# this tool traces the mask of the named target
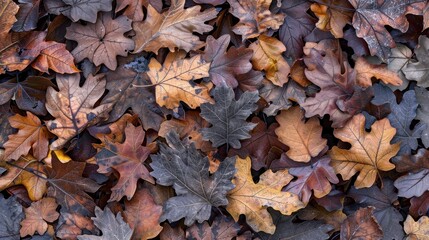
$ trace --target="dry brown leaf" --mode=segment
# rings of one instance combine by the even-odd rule
[[[134,53],[138,53],[144,51],[150,51],[158,54],[158,50],[163,47],[168,47],[171,52],[176,51],[176,47],[186,51],[195,50],[203,46],[204,42],[200,41],[198,37],[191,33],[196,32],[202,34],[205,32],[211,31],[213,27],[203,23],[214,18],[217,16],[217,11],[213,8],[200,12],[201,6],[195,6],[184,10],[185,0],[172,0],[170,8],[162,14],[158,13],[156,9],[150,5],[148,7],[147,16],[144,22],[133,22],[133,28],[136,33],[135,39],[136,47]]]
[[[281,87],[285,83],[288,81],[288,76],[290,72],[290,67],[282,55],[286,48],[282,42],[275,38],[264,35],[260,35],[257,42],[250,44],[249,48],[253,49],[254,53],[252,59],[252,63],[254,68],[259,71],[264,70],[266,78],[276,85]]]
[[[425,216],[422,216],[417,222],[409,215],[408,214],[407,218],[404,223],[404,230],[407,235],[407,240],[429,240],[429,217]]]
[[[79,72],[79,69],[75,66],[73,57],[70,52],[66,48],[66,44],[60,43],[53,41],[45,41],[38,46],[41,48],[39,56],[35,59],[31,65],[33,68],[42,72],[49,73],[49,68],[56,72],[61,74],[68,73],[74,73]]]
[[[47,156],[49,143],[48,140],[51,134],[47,130],[46,126],[42,125],[42,124],[39,118],[30,112],[26,112],[27,116],[22,116],[18,114],[13,116],[9,117],[9,122],[12,127],[18,129],[18,133],[9,135],[8,140],[4,145],[5,151],[0,157],[1,160],[7,161],[12,159],[15,160],[19,159],[20,157],[29,153],[30,149],[32,149],[32,155],[39,160],[41,160]]]
[[[349,149],[341,149],[336,146],[333,147],[329,153],[331,157],[331,164],[334,168],[337,174],[341,174],[344,180],[348,180],[358,172],[360,172],[354,184],[356,188],[369,187],[373,185],[380,170],[387,171],[394,169],[395,165],[389,162],[390,158],[395,157],[400,147],[399,143],[393,144],[389,144],[397,130],[391,126],[387,118],[377,121],[372,125],[371,132],[365,132],[365,118],[363,114],[359,114],[354,116],[343,128],[334,130],[334,135],[342,141],[350,143],[353,146]]]
[[[258,184],[254,183],[251,172],[251,158],[242,159],[237,158],[236,165],[237,173],[232,181],[235,186],[235,188],[229,192],[227,196],[229,202],[226,209],[237,222],[241,214],[245,214],[247,223],[257,232],[262,231],[273,234],[276,228],[273,222],[272,218],[267,209],[269,207],[279,211],[284,215],[289,215],[305,206],[299,199],[297,195],[287,192],[282,192],[281,189],[291,181],[293,177],[289,175],[287,170],[281,170],[275,173],[270,170],[268,170],[261,175]]]
[[[51,144],[50,148],[53,150],[61,149],[66,142],[84,130],[88,125],[96,123],[100,118],[101,115],[107,113],[111,106],[106,104],[94,108],[94,105],[103,94],[105,90],[106,82],[103,75],[94,76],[90,75],[86,80],[82,87],[79,86],[80,74],[74,74],[72,75],[57,75],[56,81],[57,81],[59,92],[51,87],[48,88],[46,98],[47,99],[46,106],[49,113],[57,119],[48,121],[46,123],[48,130],[58,136],[58,139]]]
[[[376,65],[369,63],[364,57],[360,57],[356,60],[354,68],[356,72],[356,83],[363,87],[368,87],[372,85],[371,77],[374,77],[381,80],[386,84],[391,84],[395,86],[399,86],[402,84],[402,80],[396,72],[388,70],[387,66],[383,65]]]
[[[15,1],[9,0],[0,0],[0,53],[4,54],[3,53],[3,52],[12,42],[11,36],[9,35],[9,31],[10,31],[13,25],[17,20],[15,16],[17,13],[19,9],[18,5],[13,2]],[[3,62],[2,55],[0,55],[0,74],[3,74],[6,66],[1,65]]]
[[[210,63],[207,63],[203,60],[201,55],[197,55],[189,59],[184,59],[185,55],[183,52],[177,52],[173,53],[169,53],[162,66],[155,58],[152,58],[149,64],[149,70],[148,74],[152,83],[155,87],[156,102],[160,105],[172,109],[179,107],[181,100],[193,109],[200,106],[202,103],[213,102],[209,94],[209,86],[202,84],[197,84],[192,81],[194,80],[209,76]]]
[[[343,38],[343,29],[346,24],[351,24],[353,13],[353,7],[348,1],[340,0],[323,0],[318,3],[313,3],[310,8],[319,19],[315,26],[322,30],[329,31],[337,38]]]
[[[303,111],[298,107],[294,107],[282,112],[275,117],[280,126],[275,131],[281,142],[290,147],[290,150],[286,151],[286,155],[295,161],[300,162],[306,162],[310,161],[311,157],[315,157],[327,146],[327,140],[321,137],[322,131],[323,130],[319,123],[318,119],[314,117],[305,122]]]
[[[348,239],[353,240],[351,239],[362,240],[381,240],[383,236],[383,233],[378,223],[373,214],[374,207],[369,207],[365,208],[361,208],[352,215],[349,216],[343,223],[341,227],[341,239]]]
[[[24,209],[25,213],[25,219],[21,223],[20,236],[24,237],[28,235],[33,236],[36,232],[40,235],[42,235],[47,231],[48,227],[48,222],[53,222],[58,219],[59,215],[60,214],[56,211],[57,205],[54,198],[44,198],[36,202],[33,202],[29,208]]]

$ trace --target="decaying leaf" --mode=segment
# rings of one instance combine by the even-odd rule
[[[33,236],[36,232],[40,235],[44,234],[48,228],[48,222],[52,222],[58,219],[60,214],[56,211],[57,205],[54,198],[44,198],[36,202],[33,202],[29,208],[24,209],[25,213],[25,220],[21,221],[21,225],[20,234],[22,238],[28,235]]]
[[[213,147],[218,147],[224,144],[239,149],[241,146],[240,140],[251,138],[249,133],[257,124],[246,122],[246,118],[257,108],[256,103],[259,98],[258,94],[255,92],[246,92],[241,95],[239,100],[235,100],[234,92],[230,88],[224,87],[216,87],[214,91],[215,104],[203,104],[201,107],[201,116],[213,125],[209,128],[203,128],[201,132],[204,140],[211,140]]]
[[[373,215],[374,207],[369,207],[365,208],[362,208],[355,212],[354,214],[349,216],[344,222],[341,227],[341,239],[351,239],[374,240],[381,240],[383,236],[383,233],[378,223]]]
[[[161,14],[151,5],[148,5],[148,11],[146,19],[142,22],[133,22],[133,28],[136,32],[135,40],[136,46],[134,53],[138,53],[144,51],[150,51],[158,54],[158,50],[163,47],[168,47],[171,52],[176,52],[175,48],[184,49],[187,53],[191,50],[195,50],[203,46],[203,42],[199,40],[198,36],[193,35],[193,31],[201,34],[205,32],[211,31],[213,27],[204,23],[216,17],[217,11],[213,8],[200,12],[201,6],[195,6],[184,10],[185,0],[173,0],[169,9],[165,12]]]
[[[164,205],[163,214],[160,219],[161,222],[168,219],[171,223],[185,217],[185,224],[189,226],[196,221],[201,222],[210,218],[212,206],[216,207],[228,205],[228,201],[226,197],[227,192],[235,187],[231,181],[235,171],[234,164],[236,158],[228,158],[224,160],[214,174],[209,175],[209,162],[208,157],[203,155],[197,151],[194,145],[186,145],[186,141],[181,141],[176,132],[170,132],[166,137],[168,145],[161,144],[160,149],[160,153],[156,155],[151,155],[153,162],[149,165],[153,168],[152,176],[156,178],[158,184],[165,186],[173,186],[178,196],[169,198]]]
[[[102,116],[107,113],[110,107],[107,103],[94,108],[94,105],[103,94],[105,90],[106,82],[103,75],[89,76],[80,88],[79,83],[80,77],[78,73],[71,75],[57,75],[57,81],[59,92],[51,87],[48,88],[46,98],[47,100],[46,107],[49,113],[57,119],[48,121],[46,123],[48,130],[58,136],[58,139],[50,145],[51,150],[61,149],[65,143],[85,129],[88,125],[96,123],[100,118]]]
[[[236,186],[227,194],[229,203],[226,208],[236,222],[243,213],[246,217],[246,222],[256,231],[263,231],[272,234],[277,230],[267,209],[269,207],[279,211],[285,215],[289,215],[305,206],[299,199],[297,195],[287,192],[282,192],[281,189],[290,182],[293,177],[289,175],[287,170],[282,170],[274,173],[269,169],[261,175],[259,181],[256,185],[252,179],[251,170],[251,161],[249,157],[245,159],[237,159],[236,166],[237,172],[232,182]]]
[[[388,119],[384,119],[377,121],[373,124],[369,133],[365,131],[365,118],[363,114],[355,115],[342,129],[336,129],[334,132],[335,137],[352,145],[351,149],[342,149],[335,146],[330,150],[329,154],[332,160],[331,164],[334,168],[336,172],[340,174],[346,181],[358,172],[360,172],[354,184],[356,188],[362,188],[372,186],[380,174],[379,171],[387,171],[396,168],[389,160],[396,155],[400,147],[399,143],[393,144],[390,143],[397,131],[390,124]]]
[[[280,141],[290,148],[286,153],[288,157],[298,162],[306,162],[310,161],[311,157],[316,157],[326,146],[328,140],[321,138],[322,129],[317,118],[312,118],[305,122],[303,111],[298,107],[293,107],[286,111],[282,111],[276,118],[277,122],[281,125],[275,131]]]

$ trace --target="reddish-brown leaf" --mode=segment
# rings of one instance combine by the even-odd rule
[[[54,198],[44,198],[36,202],[33,202],[29,208],[24,209],[25,213],[25,220],[21,221],[21,225],[20,234],[22,238],[28,235],[33,236],[36,232],[40,235],[44,234],[48,228],[48,222],[53,222],[58,219],[59,215],[60,214],[56,211],[57,205]]]
[[[374,207],[368,207],[366,208],[362,208],[357,211],[352,215],[349,216],[343,223],[341,227],[341,239],[349,239],[372,240],[381,240],[383,236],[383,233],[373,214]]]

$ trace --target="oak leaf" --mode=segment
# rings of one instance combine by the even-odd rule
[[[257,0],[253,1],[237,0],[228,0],[230,7],[229,12],[240,20],[237,24],[233,26],[233,32],[237,34],[242,36],[243,41],[249,38],[257,37],[261,34],[270,30],[278,30],[283,23],[285,15],[282,13],[274,14],[270,11],[270,7],[272,0]]]
[[[342,175],[343,179],[348,180],[358,172],[360,172],[354,184],[357,189],[372,186],[376,180],[377,175],[380,175],[379,171],[387,171],[396,168],[389,160],[396,155],[400,147],[399,143],[393,144],[389,144],[397,131],[392,127],[388,119],[384,119],[377,121],[373,124],[369,133],[365,131],[365,118],[363,114],[355,115],[342,129],[334,129],[334,136],[345,142],[349,143],[353,146],[349,149],[341,149],[335,146],[330,150],[329,154],[332,160],[331,164],[334,168],[336,172]]]
[[[209,72],[210,76],[210,80],[217,86],[225,85],[233,88],[237,87],[239,83],[237,78],[240,74],[244,74],[252,70],[252,64],[249,62],[253,55],[251,50],[243,47],[238,48],[232,47],[227,51],[227,48],[230,42],[230,35],[223,35],[217,39],[215,39],[211,36],[208,36],[207,41],[206,39],[207,44],[203,58],[207,62],[211,62]]]
[[[81,20],[87,21],[91,23],[95,23],[97,19],[97,13],[101,11],[107,12],[112,9],[112,0],[78,0],[80,1],[72,0],[48,0],[44,3],[47,11],[50,13],[58,15],[62,14],[66,16],[74,22]]]
[[[74,23],[69,27],[67,29],[66,38],[78,42],[78,46],[72,51],[72,54],[75,58],[76,62],[79,62],[86,58],[87,58],[97,66],[104,64],[111,70],[115,70],[117,66],[116,56],[127,56],[128,52],[134,49],[134,41],[124,36],[124,33],[131,30],[131,20],[124,16],[120,16],[115,19],[112,19],[111,13],[104,13],[98,18],[97,22],[84,25],[78,23]]]
[[[232,181],[235,186],[227,195],[229,203],[226,208],[236,222],[243,213],[246,217],[246,222],[256,231],[263,231],[272,234],[275,232],[276,228],[270,215],[267,209],[270,207],[281,212],[284,215],[289,215],[305,206],[299,199],[297,195],[287,192],[282,192],[281,189],[291,181],[293,177],[289,175],[287,170],[281,170],[275,173],[270,170],[268,170],[261,175],[258,184],[254,183],[251,173],[251,161],[249,157],[245,159],[237,159],[236,164],[237,173]]]
[[[323,0],[318,3],[313,3],[310,8],[319,19],[315,26],[320,29],[325,31],[329,31],[337,38],[343,38],[343,29],[346,25],[351,23],[353,12],[352,13],[353,8],[348,1],[336,0]]]
[[[101,173],[109,173],[113,169],[119,172],[120,176],[116,185],[111,188],[112,193],[110,197],[109,201],[120,201],[122,197],[126,196],[129,201],[132,198],[137,188],[137,181],[141,178],[153,184],[155,183],[154,179],[149,175],[148,169],[144,166],[144,162],[148,157],[150,153],[150,149],[142,146],[145,137],[145,133],[141,127],[134,127],[132,124],[128,123],[125,129],[125,141],[121,143],[106,139],[104,142],[106,146],[100,150],[95,157],[99,167],[97,171]]]
[[[232,89],[224,86],[215,88],[214,92],[215,104],[203,104],[201,107],[201,116],[213,125],[209,128],[203,128],[201,131],[204,140],[211,140],[213,147],[218,147],[224,144],[227,144],[227,149],[230,146],[234,148],[239,149],[241,146],[240,140],[250,138],[249,131],[253,129],[257,124],[245,122],[247,118],[257,107],[256,103],[259,98],[257,92],[245,92],[240,96],[239,100],[235,100],[235,95]]]
[[[48,121],[46,123],[48,130],[58,136],[58,139],[49,146],[53,150],[61,149],[66,142],[83,131],[87,126],[95,123],[110,109],[110,105],[106,104],[94,108],[95,104],[104,93],[106,82],[103,75],[94,76],[90,75],[86,80],[82,87],[79,86],[80,74],[74,74],[72,75],[57,75],[57,81],[59,92],[50,86],[48,89],[46,95],[47,102],[46,107],[49,113],[57,119]]]
[[[123,213],[125,221],[128,223],[133,231],[133,239],[150,239],[156,237],[160,233],[163,228],[159,224],[159,219],[162,213],[162,206],[157,205],[154,200],[150,193],[147,189],[142,189],[137,191],[132,199],[125,201],[125,210]]]
[[[150,51],[158,54],[158,50],[163,47],[167,47],[172,52],[176,51],[175,48],[184,49],[187,53],[191,50],[195,50],[203,46],[203,42],[196,36],[191,33],[195,32],[202,34],[211,31],[213,27],[204,23],[205,22],[214,18],[217,16],[217,11],[213,8],[208,9],[200,12],[201,6],[195,6],[185,9],[184,10],[185,0],[173,0],[169,9],[161,14],[157,12],[155,8],[149,4],[147,10],[147,18],[142,22],[133,22],[133,28],[136,33],[134,38],[136,45],[134,53],[138,53],[144,51]]]
[[[391,84],[395,86],[400,86],[402,83],[402,81],[398,74],[394,72],[389,70],[386,66],[382,65],[377,65],[369,63],[366,59],[362,57],[358,57],[355,63],[355,67],[354,68],[357,74],[356,79],[357,84],[363,87],[368,87],[372,85],[371,78],[374,77],[381,80],[386,84]]]
[[[60,214],[56,211],[57,205],[54,198],[44,198],[36,202],[33,202],[30,207],[24,209],[25,214],[25,218],[21,221],[21,225],[20,234],[22,238],[28,235],[33,236],[36,231],[39,235],[43,235],[47,231],[48,227],[48,222],[53,222],[58,219]]]
[[[209,219],[212,206],[217,207],[227,205],[228,201],[226,197],[227,192],[235,187],[231,182],[235,171],[234,164],[236,158],[228,158],[221,162],[217,170],[214,174],[209,175],[209,161],[207,156],[204,157],[200,152],[198,152],[193,144],[187,146],[186,141],[181,141],[176,132],[171,132],[165,137],[169,146],[165,144],[160,144],[160,153],[156,155],[151,155],[152,161],[150,165],[153,170],[150,174],[157,179],[156,183],[165,186],[173,186],[176,192],[177,196],[169,198],[165,203],[163,209],[163,214],[160,219],[160,222],[168,219],[171,223],[185,217],[185,223],[188,227],[196,221],[201,222]]]
[[[374,240],[381,240],[383,236],[383,233],[378,223],[373,215],[374,207],[368,207],[366,208],[362,208],[358,210],[353,214],[348,217],[343,223],[341,227],[341,239],[351,239]]]
[[[276,116],[276,120],[280,125],[275,131],[276,134],[281,142],[290,148],[286,153],[286,155],[295,161],[300,162],[306,162],[310,161],[311,157],[315,157],[327,146],[327,140],[321,137],[322,129],[317,118],[312,118],[305,122],[304,119],[304,112],[298,107],[293,107],[286,111],[282,111],[279,115]]]
[[[100,233],[96,227],[91,219],[80,214],[67,212],[61,209],[60,216],[58,223],[58,227],[56,230],[56,236],[62,239],[77,239],[77,236],[81,235],[83,232],[87,233],[89,232],[95,234]]]
[[[70,161],[66,163],[62,163],[55,157],[52,158],[52,168],[46,168],[47,181],[49,185],[47,196],[55,198],[58,204],[62,207],[62,211],[71,212],[85,216],[92,215],[96,205],[94,201],[86,192],[94,193],[99,189],[99,185],[91,179],[82,177],[83,172],[86,164],[80,162]]]
[[[9,117],[9,122],[12,127],[18,129],[18,133],[9,135],[9,139],[4,145],[5,151],[0,158],[2,160],[8,161],[9,160],[16,160],[20,158],[20,157],[29,153],[30,149],[32,150],[32,154],[37,160],[41,160],[47,156],[48,150],[49,140],[50,134],[45,125],[43,125],[38,117],[27,111],[26,116],[22,116],[18,114],[13,116]]]
[[[103,235],[101,236],[86,235],[81,235],[77,236],[77,239],[82,240],[130,240],[133,232],[129,225],[124,221],[120,213],[117,213],[115,218],[115,216],[107,206],[103,211],[97,206],[95,209],[95,215],[97,216],[91,218],[96,226],[102,231]]]
[[[411,60],[411,58],[413,54],[411,50],[406,46],[402,44],[397,43],[395,48],[391,50],[391,54],[388,59],[387,62],[387,66],[388,70],[395,72],[396,72],[401,79],[402,81],[402,85],[398,87],[394,88],[394,89],[398,88],[399,90],[403,90],[407,88],[409,81],[405,76],[404,71],[406,67]]]
[[[174,109],[179,107],[181,101],[185,102],[190,107],[194,109],[204,103],[213,101],[212,100],[208,92],[210,88],[208,85],[194,83],[193,80],[203,78],[209,76],[210,63],[203,60],[201,55],[197,55],[189,59],[184,59],[185,54],[182,52],[178,52],[174,53],[169,53],[162,66],[155,58],[152,58],[149,64],[149,70],[148,74],[151,81],[155,88],[156,101],[161,107],[164,106],[170,109]]]
[[[288,81],[288,76],[290,72],[290,67],[286,61],[283,57],[282,54],[286,49],[282,42],[273,37],[271,37],[264,35],[260,35],[257,41],[250,44],[249,48],[253,49],[254,53],[252,57],[252,63],[254,68],[259,71],[264,70],[265,72],[265,77],[269,80],[274,84],[281,87]]]
[[[407,218],[404,223],[404,231],[406,232],[407,236],[406,240],[428,240],[429,238],[429,217],[425,216],[422,216],[418,221],[414,221],[414,219],[409,215],[408,214]]]
[[[43,164],[42,164],[31,156],[27,155],[26,157],[22,157],[18,160],[14,161],[13,165],[7,165],[7,172],[0,177],[0,191],[16,185],[23,185],[27,190],[28,196],[32,201],[36,201],[42,199],[45,194],[47,190],[47,180],[46,182],[47,173]]]
[[[425,36],[420,36],[418,40],[418,44],[414,50],[414,53],[417,60],[410,60],[407,64],[402,70],[408,80],[413,80],[417,81],[417,85],[424,88],[429,87],[429,72],[428,68],[429,64],[429,38]]]

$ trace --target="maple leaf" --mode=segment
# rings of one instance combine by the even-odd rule
[[[150,193],[147,189],[141,189],[136,192],[133,198],[129,201],[125,201],[125,211],[123,212],[125,221],[128,223],[133,231],[133,239],[150,239],[156,237],[160,232],[164,228],[159,225],[159,219],[162,213],[162,207],[156,204],[153,198]]]
[[[206,221],[201,224],[195,224],[188,228],[186,232],[186,238],[189,239],[232,239],[237,236],[240,229],[240,227],[233,219],[223,216],[219,216],[214,219],[212,224],[210,226]]]
[[[261,233],[259,234],[262,240],[281,239],[305,240],[309,239],[316,240],[324,240],[330,238],[328,233],[334,229],[331,225],[323,223],[322,221],[306,221],[295,223],[296,216],[285,216],[276,211],[270,211],[273,219],[276,224],[276,231],[272,234]]]
[[[264,109],[264,113],[270,116],[275,116],[279,110],[286,110],[292,106],[294,101],[301,105],[303,104],[306,98],[305,90],[299,84],[294,81],[290,81],[281,87],[279,87],[271,83],[264,83],[264,85],[259,91],[260,96],[268,102],[269,106]]]
[[[363,114],[355,115],[342,129],[334,129],[334,136],[343,141],[351,144],[353,146],[349,149],[341,149],[335,146],[330,150],[329,154],[331,158],[331,164],[337,173],[341,174],[344,180],[350,179],[356,172],[360,172],[354,184],[355,188],[360,188],[369,187],[373,185],[380,170],[384,171],[393,170],[396,166],[388,161],[396,155],[400,147],[399,143],[389,144],[397,131],[391,126],[388,119],[384,119],[377,121],[373,124],[369,133],[365,131],[365,118]]]
[[[98,18],[97,22],[84,25],[74,23],[69,27],[67,28],[67,32],[65,36],[67,39],[77,41],[79,45],[71,52],[77,62],[81,61],[85,58],[87,58],[97,66],[103,64],[111,70],[115,70],[117,66],[116,56],[127,56],[128,52],[129,51],[134,49],[134,41],[124,36],[124,33],[131,30],[131,20],[124,16],[120,16],[113,20],[110,13],[104,13]]]
[[[164,204],[163,213],[160,219],[161,222],[167,219],[171,222],[176,221],[184,217],[186,226],[190,226],[196,221],[201,222],[210,218],[212,206],[217,207],[227,205],[228,201],[226,197],[227,192],[235,187],[231,182],[231,180],[235,172],[234,163],[236,158],[228,158],[221,162],[215,174],[209,175],[209,160],[196,150],[194,145],[186,145],[185,141],[181,142],[176,132],[170,132],[166,137],[168,145],[160,144],[160,153],[156,155],[150,155],[153,161],[150,165],[154,171],[150,174],[157,179],[157,184],[165,186],[173,186],[178,196],[169,198]]]
[[[38,235],[43,235],[47,231],[48,227],[47,222],[53,222],[58,219],[59,215],[60,214],[56,211],[57,205],[54,198],[44,198],[36,202],[33,202],[30,207],[24,209],[25,214],[25,218],[21,221],[21,225],[20,234],[22,238],[28,235],[33,236],[37,230]]]
[[[91,23],[95,23],[97,19],[97,14],[100,10],[106,12],[111,11],[112,7],[112,0],[48,0],[44,3],[47,11],[50,13],[58,15],[62,14],[66,16],[74,22],[81,20],[87,21]]]
[[[287,47],[285,55],[293,59],[297,59],[302,57],[304,42],[304,37],[308,35],[315,27],[315,19],[308,14],[307,11],[310,7],[310,2],[306,0],[289,0],[287,1],[282,1],[281,12],[285,14],[284,22],[281,26],[279,30],[279,38]]]
[[[83,232],[88,233],[92,233],[96,234],[100,232],[98,230],[89,217],[86,217],[77,213],[71,213],[65,212],[62,208],[60,217],[58,221],[58,227],[56,231],[56,236],[62,239],[77,239],[77,236],[81,235]]]
[[[382,65],[377,65],[369,63],[366,59],[362,57],[358,57],[355,63],[355,67],[354,68],[357,74],[356,77],[356,83],[363,87],[368,87],[372,85],[371,78],[374,77],[381,80],[386,84],[391,84],[395,86],[400,86],[402,83],[402,81],[398,75],[398,74],[392,71],[388,70],[386,66]]]
[[[200,106],[202,103],[211,102],[212,100],[208,92],[210,88],[208,85],[194,83],[193,80],[194,80],[209,76],[210,63],[208,63],[203,60],[201,55],[197,55],[189,59],[184,59],[185,55],[183,52],[178,52],[174,53],[169,53],[162,66],[155,58],[152,58],[149,64],[149,70],[148,75],[152,83],[155,87],[156,102],[161,106],[165,106],[170,109],[178,108],[181,100],[193,109]]]
[[[215,88],[214,92],[215,104],[203,104],[201,107],[201,116],[213,125],[209,128],[204,128],[201,130],[204,140],[211,140],[213,147],[218,147],[226,143],[228,147],[230,146],[237,149],[241,148],[240,140],[246,139],[251,137],[249,133],[257,124],[245,122],[247,118],[256,108],[256,103],[259,98],[257,92],[245,92],[240,96],[239,100],[235,100],[233,89],[224,86]]]
[[[141,126],[135,128],[132,124],[128,123],[125,129],[125,140],[123,143],[113,142],[107,139],[104,142],[106,146],[99,151],[95,157],[99,167],[97,171],[101,173],[110,173],[112,168],[119,172],[120,176],[116,185],[111,188],[112,193],[108,202],[115,201],[120,201],[123,196],[127,196],[128,201],[132,198],[137,188],[137,181],[141,178],[153,184],[155,183],[154,179],[150,176],[147,168],[143,165],[150,153],[150,149],[146,147],[141,146],[144,140],[145,134]]]
[[[429,217],[425,216],[422,216],[417,222],[409,215],[408,215],[404,223],[404,231],[406,232],[407,236],[407,240],[427,240],[429,235]]]
[[[286,61],[283,57],[282,54],[286,49],[282,42],[273,37],[269,37],[265,35],[260,35],[257,41],[250,44],[249,48],[253,49],[254,53],[252,59],[253,67],[258,71],[265,70],[265,77],[269,80],[274,84],[281,87],[285,83],[288,81],[288,76],[290,72],[290,67]]]
[[[264,167],[267,168],[270,166],[272,161],[280,157],[281,152],[286,151],[288,148],[280,141],[275,133],[275,129],[279,127],[279,124],[275,123],[270,124],[268,128],[267,126],[268,125],[257,117],[253,117],[251,122],[257,124],[255,128],[250,132],[251,138],[244,140],[240,149],[230,149],[229,156],[238,155],[242,158],[249,156],[252,160],[252,169],[257,171]]]
[[[343,223],[341,227],[341,239],[382,239],[383,233],[378,223],[373,215],[374,207],[368,207],[366,208],[362,208],[357,211],[352,215],[349,216]]]
[[[274,30],[278,30],[283,23],[285,15],[283,13],[277,14],[272,13],[269,8],[271,4],[272,0],[259,0],[255,1],[235,0],[228,0],[230,7],[229,12],[240,20],[233,28],[233,32],[239,35],[242,35],[243,41],[249,38],[257,37],[261,34],[268,31],[270,29]]]
[[[58,203],[62,208],[62,211],[73,212],[85,216],[92,215],[96,205],[93,200],[86,192],[94,193],[100,186],[91,179],[82,177],[82,173],[86,164],[80,162],[70,161],[66,163],[62,163],[55,157],[52,158],[52,168],[46,168],[47,177],[48,176],[46,180],[49,185],[47,196],[55,198]]]
[[[295,161],[300,162],[306,162],[310,161],[311,157],[315,157],[327,146],[327,140],[321,137],[322,129],[317,118],[312,118],[305,122],[304,121],[304,112],[298,107],[293,107],[286,111],[282,111],[279,115],[276,116],[276,120],[280,125],[275,131],[276,134],[281,142],[290,148],[286,153],[286,155]]]
[[[429,81],[426,80],[429,78],[429,72],[428,67],[429,63],[429,59],[428,55],[429,51],[429,38],[425,36],[420,36],[418,42],[419,42],[418,46],[414,50],[417,61],[410,60],[407,64],[402,70],[408,80],[413,80],[417,81],[417,85],[424,88],[429,87]]]
[[[235,186],[227,195],[229,203],[226,208],[236,222],[243,213],[246,217],[246,222],[256,231],[263,231],[272,234],[275,232],[276,228],[270,215],[266,208],[270,207],[279,211],[284,215],[289,215],[305,206],[299,199],[297,195],[287,192],[282,192],[281,189],[290,182],[293,177],[289,175],[287,170],[281,170],[275,173],[270,170],[268,170],[261,175],[257,184],[254,183],[251,173],[251,161],[248,157],[245,159],[237,159],[235,167],[237,172],[232,182]]]
[[[44,165],[29,155],[25,157],[22,157],[18,160],[13,162],[13,165],[6,165],[7,172],[0,177],[0,191],[16,185],[23,185],[27,189],[27,193],[30,200],[35,201],[42,199],[47,190],[46,171]]]
[[[397,42],[396,47],[397,48],[391,49],[391,54],[387,62],[387,66],[390,71],[396,72],[401,79],[402,81],[402,85],[396,88],[400,89],[398,90],[403,90],[408,86],[409,82],[409,80],[405,77],[404,72],[404,71],[407,65],[411,60],[411,58],[413,54],[412,51],[406,46],[398,43]]]
[[[46,107],[49,113],[57,119],[48,121],[46,123],[48,130],[58,136],[58,139],[49,146],[53,150],[61,149],[66,142],[83,131],[88,125],[93,124],[101,118],[101,115],[106,113],[110,109],[110,105],[106,104],[93,108],[94,105],[103,94],[105,90],[106,82],[103,75],[94,76],[90,75],[82,86],[81,88],[79,85],[80,74],[75,74],[71,75],[57,75],[56,81],[57,81],[59,92],[50,86],[48,89],[46,95],[47,102]]]
[[[352,197],[356,202],[365,207],[370,206],[374,207],[373,215],[379,224],[383,233],[383,239],[403,239],[404,235],[400,222],[402,222],[403,218],[401,214],[395,207],[395,202],[399,200],[392,181],[387,179],[383,179],[383,188],[379,189],[376,185],[369,188],[357,189],[353,187],[350,190],[348,196]]]
[[[3,146],[5,150],[0,159],[4,161],[12,160],[16,160],[22,156],[28,154],[31,148],[32,152],[32,155],[39,160],[41,160],[47,156],[48,150],[49,141],[48,140],[50,135],[46,127],[47,126],[42,125],[38,117],[29,112],[26,112],[27,116],[22,116],[18,114],[13,116],[9,117],[9,122],[12,127],[18,129],[18,133],[9,135],[9,139]]]
[[[308,166],[298,167],[294,167],[289,169],[289,174],[297,177],[297,179],[291,182],[286,186],[285,191],[297,194],[302,202],[306,204],[308,203],[312,194],[311,191],[313,191],[316,198],[321,198],[329,194],[332,188],[331,183],[337,184],[339,181],[335,173],[333,168],[329,164],[331,159],[327,156],[324,156],[317,159],[311,160],[311,164],[308,164]]]
[[[250,60],[253,54],[252,50],[242,47],[238,48],[232,47],[227,51],[227,48],[230,42],[230,35],[223,35],[217,39],[210,36],[206,39],[207,44],[203,58],[207,62],[211,62],[209,72],[210,76],[210,80],[217,86],[225,85],[234,88],[239,84],[237,80],[238,75],[247,73],[247,72],[251,71],[252,67]]]
[[[395,42],[385,27],[386,25],[404,32],[408,29],[409,24],[406,18],[407,10],[408,6],[413,3],[422,2],[422,0],[396,1],[374,1],[350,0],[349,1],[356,10],[354,14],[352,24],[356,31],[356,35],[361,38],[364,38],[368,45],[371,55],[375,55],[379,57],[385,62],[388,58],[390,53],[390,49],[395,47]]]
[[[82,240],[130,240],[133,232],[129,225],[124,221],[120,213],[117,213],[116,217],[107,206],[103,211],[97,206],[95,209],[95,217],[91,218],[96,226],[102,231],[103,235],[101,236],[86,235],[81,235],[77,236],[77,239]]]
[[[6,103],[12,99],[14,99],[18,107],[23,110],[29,111],[37,115],[46,115],[47,112],[45,106],[45,102],[46,90],[49,86],[53,87],[54,85],[50,79],[42,77],[36,76],[30,76],[23,81],[19,81],[16,77],[10,80],[0,84],[0,106]]]
[[[334,37],[339,38],[343,38],[343,29],[347,24],[351,24],[352,17],[353,13],[353,8],[348,1],[334,0],[323,0],[319,3],[313,3],[310,8],[319,19],[320,20],[316,23],[316,27],[322,30],[326,31],[330,31]]]
[[[416,110],[418,106],[414,90],[407,91],[403,94],[401,103],[397,104],[396,98],[393,92],[388,87],[380,85],[374,86],[375,97],[371,102],[377,105],[380,105],[385,103],[389,103],[391,112],[387,117],[391,123],[392,127],[396,128],[396,134],[391,143],[400,143],[400,149],[397,155],[411,154],[411,151],[416,149],[418,146],[418,140],[422,134],[422,133],[427,127],[425,123],[417,123],[411,131],[410,125],[416,116]]]
[[[4,195],[0,194],[0,209],[2,209],[2,213],[0,216],[0,239],[20,240],[20,236],[19,232],[20,230],[20,226],[19,224],[24,217],[24,214],[22,209],[22,205],[17,201],[16,197],[11,197],[5,200]]]
[[[361,95],[370,95],[370,90],[365,90],[355,85],[356,72],[352,69],[346,61],[341,62],[337,58],[333,50],[320,51],[317,47],[310,49],[308,54],[304,57],[304,61],[307,66],[305,73],[306,77],[312,82],[321,88],[321,91],[317,93],[314,97],[309,98],[301,105],[306,111],[305,116],[309,118],[316,115],[323,116],[328,113],[333,122],[332,127],[337,128],[342,126],[370,100],[369,96],[364,97]],[[344,67],[344,71],[340,70]]]
[[[134,39],[136,43],[136,47],[133,53],[138,53],[144,51],[151,51],[157,54],[159,49],[166,46],[172,52],[174,52],[176,47],[186,51],[195,50],[203,46],[203,42],[196,36],[191,33],[195,32],[202,34],[211,31],[213,27],[203,23],[216,17],[217,11],[213,8],[200,12],[201,6],[195,6],[184,10],[185,0],[173,0],[169,9],[162,14],[158,13],[154,7],[149,4],[147,10],[147,16],[144,22],[133,22],[133,28],[136,33]]]

